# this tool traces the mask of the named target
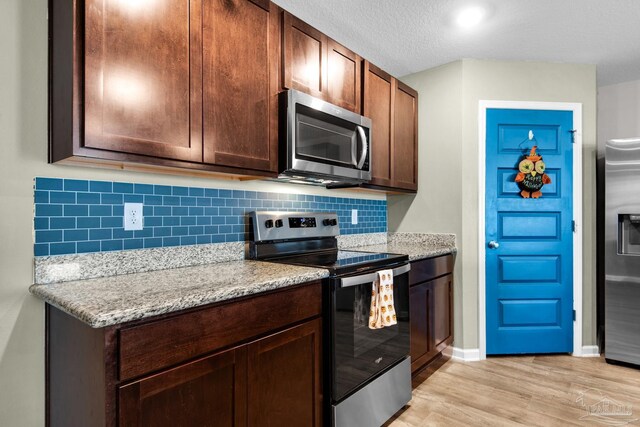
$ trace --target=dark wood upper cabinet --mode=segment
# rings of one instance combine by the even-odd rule
[[[359,113],[361,105],[361,58],[356,54],[328,37],[313,27],[285,11],[283,15],[283,89],[295,89],[319,98],[352,111]]]
[[[394,116],[393,135],[393,149],[394,153],[393,157],[392,170],[393,179],[392,186],[398,188],[409,190],[417,190],[418,168],[418,116],[417,107],[418,96],[417,92],[402,82],[395,80],[393,112]]]
[[[278,65],[280,28],[277,7],[268,1],[248,0],[204,0],[203,32],[204,140],[204,162],[212,164],[276,172],[277,168],[278,140],[277,117],[279,81]]]
[[[328,99],[334,104],[358,113],[360,112],[361,102],[361,58],[356,54],[333,40],[329,39],[327,44],[328,48],[327,61],[328,66],[327,79],[327,91]]]
[[[363,115],[372,119],[372,179],[370,183],[362,186],[367,187],[380,188],[391,191],[413,192],[417,191],[418,157],[418,150],[417,127],[418,123],[417,110],[418,95],[416,91],[367,61],[365,61],[363,67],[364,82],[363,101]]]
[[[372,181],[366,187],[388,191],[415,192],[417,187],[417,93],[326,35],[267,0],[157,0],[151,9],[139,2],[119,0],[50,1],[49,130],[49,162],[80,163],[130,169],[176,172],[184,169],[218,175],[276,177],[278,172],[278,94],[281,90],[296,89],[372,119]]]
[[[327,36],[286,11],[283,14],[283,88],[288,89],[295,89],[322,98],[326,91],[327,71],[327,46],[328,40]]]
[[[248,345],[248,420],[248,425],[255,426],[263,425],[280,426],[303,426],[318,427],[322,426],[321,373],[321,341],[322,327],[320,319],[316,319],[255,342]]]
[[[84,71],[84,147],[165,158],[192,161],[202,161],[202,138],[201,134],[202,112],[201,11],[201,0],[180,1],[164,0],[156,1],[152,8],[143,7],[139,2],[104,0],[85,0]]]
[[[277,173],[277,94],[280,87],[280,16],[278,7],[266,0],[157,0],[150,9],[139,2],[119,0],[50,1],[50,127],[49,162],[97,164],[120,168],[176,172],[184,168],[206,173],[275,177]]]
[[[391,166],[393,151],[391,146],[392,138],[392,118],[393,78],[387,73],[365,60],[364,71],[364,90],[363,115],[370,118],[373,124],[372,129],[372,177],[371,184],[388,187],[392,186]]]

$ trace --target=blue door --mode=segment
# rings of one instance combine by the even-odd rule
[[[486,318],[487,354],[564,353],[572,351],[573,333],[573,206],[572,189],[573,117],[571,111],[500,109],[488,109],[486,119],[486,219]],[[522,167],[523,174],[518,177],[520,163],[535,145],[538,149]],[[530,186],[542,182],[541,175],[545,183],[539,191]],[[540,155],[546,167],[537,164]]]

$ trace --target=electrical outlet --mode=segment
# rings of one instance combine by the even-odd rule
[[[352,209],[351,212],[351,224],[355,225],[358,224],[358,210],[356,209]]]
[[[124,203],[124,212],[123,224],[125,231],[132,230],[143,230],[143,203]]]

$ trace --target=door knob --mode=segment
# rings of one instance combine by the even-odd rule
[[[499,248],[500,244],[496,241],[493,241],[493,240],[488,243],[488,247],[491,249],[495,249]]]

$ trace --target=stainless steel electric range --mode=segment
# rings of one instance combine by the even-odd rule
[[[325,408],[325,420],[331,420],[333,426],[368,427],[383,424],[411,399],[409,303],[409,264],[407,255],[338,249],[337,240],[339,233],[338,217],[336,213],[280,212],[257,211],[249,214],[251,236],[247,245],[247,258],[266,261],[324,268],[329,270],[331,276],[323,284],[324,366]],[[392,269],[394,277],[394,300],[397,319],[397,325],[374,330],[368,327],[372,287],[378,270]]]

